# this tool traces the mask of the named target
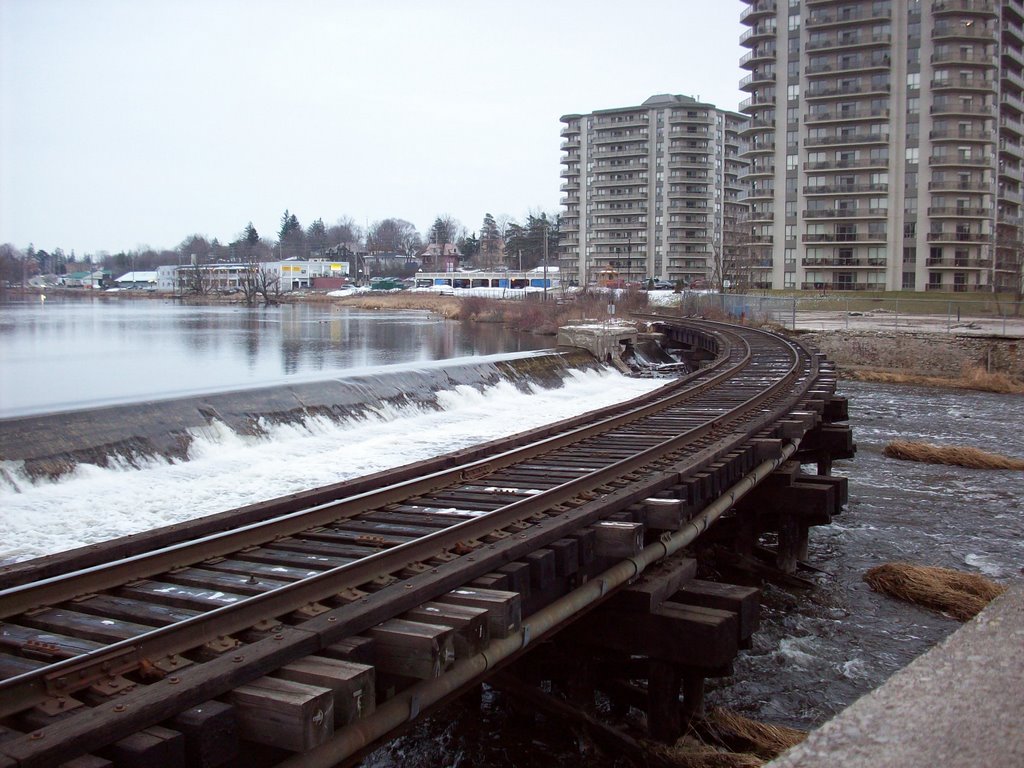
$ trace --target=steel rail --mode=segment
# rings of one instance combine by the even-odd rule
[[[9,693],[16,699],[42,695],[51,690],[53,681],[88,666],[122,663],[135,664],[145,658],[157,658],[202,644],[204,640],[250,627],[260,620],[285,614],[304,604],[330,597],[349,587],[359,587],[382,573],[394,572],[423,559],[431,552],[443,551],[468,538],[473,538],[538,514],[650,464],[721,428],[745,410],[756,407],[789,384],[800,372],[798,356],[794,356],[787,374],[771,387],[721,415],[709,419],[703,424],[631,457],[614,463],[536,496],[519,501],[489,514],[440,531],[424,538],[321,573],[311,578],[205,613],[181,623],[153,631],[0,683],[0,693]]]
[[[296,534],[309,529],[444,488],[479,473],[508,467],[534,456],[556,450],[642,419],[703,394],[748,365],[752,356],[747,346],[745,353],[735,364],[669,396],[602,419],[517,448],[392,485],[243,526],[103,564],[0,590],[0,619],[20,614],[42,605],[50,605],[168,571],[232,553],[249,546]]]

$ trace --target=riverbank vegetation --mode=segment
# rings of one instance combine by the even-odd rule
[[[961,621],[966,621],[972,618],[994,599],[1005,592],[1007,588],[982,576],[939,567],[923,566],[902,562],[894,562],[871,568],[863,576],[864,581],[875,591],[911,603],[947,614]]]
[[[981,366],[968,366],[957,376],[945,377],[854,369],[844,369],[842,373],[844,377],[853,380],[874,383],[917,385],[962,389],[1003,394],[1024,394],[1024,383],[1016,381],[1005,373],[987,371]]]
[[[958,446],[944,446],[927,443],[902,440],[895,440],[886,445],[883,451],[885,456],[901,460],[957,466],[977,469],[1024,470],[1024,460],[987,452],[972,447]]]

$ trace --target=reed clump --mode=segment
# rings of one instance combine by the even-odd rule
[[[957,377],[944,377],[883,371],[857,370],[844,371],[843,375],[849,379],[875,383],[916,385],[921,386],[931,386],[987,392],[999,394],[1024,394],[1024,384],[1001,372],[988,372],[983,366],[966,366]]]
[[[652,748],[669,763],[684,768],[757,768],[806,738],[806,731],[758,722],[724,708],[710,708],[704,717],[694,720],[690,726],[690,732],[671,746],[656,746]]]
[[[893,562],[869,569],[862,578],[873,590],[914,604],[947,614],[961,621],[967,621],[976,615],[996,597],[1006,591],[1005,587],[977,574],[969,574],[951,569],[900,562]]]
[[[706,716],[695,724],[695,729],[703,740],[724,746],[738,752],[752,753],[763,759],[772,759],[793,746],[803,741],[807,736],[806,732],[798,729],[758,722],[727,709],[715,707],[709,710]]]
[[[977,469],[1010,470],[1024,470],[1024,459],[1009,457],[999,454],[986,452],[972,447],[960,446],[944,446],[921,442],[902,440],[894,440],[887,444],[883,450],[885,456],[901,460],[958,466]]]

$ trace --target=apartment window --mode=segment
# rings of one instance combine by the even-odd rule
[[[789,85],[787,89],[787,96],[790,101],[795,100],[799,98],[799,87],[798,83],[793,85]]]
[[[902,272],[902,289],[911,291],[916,290],[916,276],[914,272]]]
[[[912,239],[916,238],[916,222],[905,222],[903,235],[905,239]],[[906,262],[906,253],[907,249],[905,247],[904,252],[905,260]],[[910,250],[914,250],[912,247]]]
[[[798,167],[798,155],[794,154],[790,154],[786,156],[786,167],[787,171],[794,170]]]
[[[920,73],[908,73],[907,78],[907,89],[920,89]]]
[[[906,150],[906,162],[909,164],[918,164],[919,160],[919,148],[915,147],[907,147]]]
[[[793,248],[786,248],[784,251],[784,264],[795,264],[796,260],[796,250]]]
[[[919,114],[920,109],[919,104],[919,97],[911,97],[907,99],[907,111],[908,115],[913,114]]]
[[[916,247],[903,247],[903,264],[911,264],[916,263]]]

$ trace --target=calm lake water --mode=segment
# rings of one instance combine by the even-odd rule
[[[266,308],[231,306],[185,306],[171,299],[55,298],[0,304],[0,417],[276,383],[293,378],[308,378],[387,365],[541,349],[553,346],[553,337],[511,334],[497,324],[466,324],[445,320],[425,311],[386,312],[308,304],[289,304]]]

